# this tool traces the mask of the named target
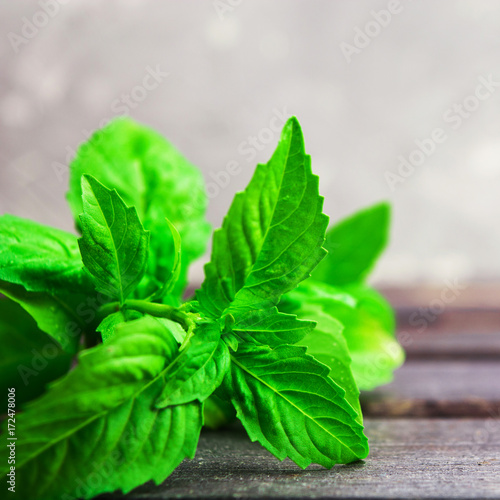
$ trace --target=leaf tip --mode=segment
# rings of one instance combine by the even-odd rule
[[[292,136],[299,135],[302,137],[302,130],[299,122],[296,116],[293,115],[287,120],[283,129],[283,134],[290,133]]]
[[[82,193],[84,193],[89,189],[93,191],[94,191],[95,187],[99,185],[100,185],[99,181],[93,176],[90,174],[82,174],[81,179],[81,183]]]

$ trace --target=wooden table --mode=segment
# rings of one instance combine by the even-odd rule
[[[369,394],[363,395],[366,429],[370,442],[371,453],[366,460],[328,470],[314,465],[303,471],[289,461],[279,462],[259,445],[250,442],[242,428],[237,426],[218,432],[203,431],[196,457],[193,461],[185,461],[164,484],[158,487],[145,485],[125,497],[131,500],[180,499],[341,498],[396,498],[401,499],[434,498],[500,498],[500,299],[496,305],[492,297],[500,298],[500,294],[492,295],[472,290],[447,307],[420,332],[411,323],[412,314],[431,302],[438,290],[415,293],[388,289],[387,295],[397,308],[399,334],[406,340],[407,362],[396,374],[394,382]],[[102,495],[102,499],[125,498],[115,495]]]

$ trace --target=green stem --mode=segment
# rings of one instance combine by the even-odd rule
[[[103,319],[107,316],[116,312],[120,311],[121,307],[119,302],[111,302],[113,303],[109,303],[102,306],[98,309],[99,316]]]
[[[154,303],[142,300],[137,300],[129,299],[131,300],[126,300],[124,306],[146,314],[149,314],[153,316],[166,318],[171,319],[175,321],[177,309],[172,306],[162,304]]]
[[[192,336],[196,325],[195,318],[198,315],[191,313],[182,311],[175,307],[163,304],[154,303],[143,300],[135,300],[126,300],[122,307],[119,302],[115,302],[106,304],[100,308],[100,312],[105,316],[122,309],[132,309],[153,316],[169,319],[180,324],[183,327],[187,334],[179,350],[184,349]]]
[[[183,351],[186,348],[194,334],[194,327],[189,329],[185,331],[187,332],[185,337],[180,347],[179,346],[179,351]]]

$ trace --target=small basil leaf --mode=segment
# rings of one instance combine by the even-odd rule
[[[313,273],[313,278],[331,285],[344,285],[350,283],[363,281],[372,269],[375,263],[387,244],[390,222],[390,205],[386,203],[380,203],[358,212],[335,225],[327,231],[325,245],[328,255],[318,266]]]
[[[315,323],[311,321],[300,321],[296,316],[278,312],[277,308],[271,308],[263,310],[258,310],[250,311],[240,316],[237,322],[232,326],[232,331],[245,341],[253,341],[273,347],[286,344],[294,344],[300,341],[313,330]]]
[[[188,403],[198,399],[201,403],[210,396],[221,383],[229,367],[229,350],[221,338],[221,334],[218,324],[214,322],[208,322],[199,324],[184,350],[180,351],[178,356],[169,366],[165,373],[166,384],[160,396],[156,402],[156,407],[159,408]]]
[[[70,188],[68,194],[68,201],[76,222],[80,227],[79,214],[83,212],[81,181],[83,174],[90,174],[107,187],[115,189],[127,205],[136,207],[140,219],[152,235],[148,269],[152,279],[140,284],[138,291],[139,298],[146,298],[156,291],[159,283],[163,285],[165,267],[169,269],[175,253],[174,244],[165,217],[177,228],[183,243],[180,276],[168,301],[179,302],[187,282],[187,270],[192,261],[204,254],[210,234],[211,228],[205,217],[207,199],[201,173],[180,154],[178,150],[157,132],[128,118],[117,118],[91,136],[80,148],[70,166]]]
[[[282,295],[295,287],[306,278],[326,253],[322,246],[328,219],[322,212],[323,199],[319,194],[317,177],[311,172],[310,157],[305,154],[303,137],[297,118],[291,118],[285,125],[278,147],[267,164],[258,166],[246,190],[236,195],[221,228],[214,233],[211,262],[205,266],[205,281],[197,294],[197,298],[204,312],[212,318],[218,318],[226,314],[238,315],[250,310],[267,308],[276,305]]]
[[[363,433],[363,427],[356,419],[356,412],[345,399],[345,391],[328,377],[329,369],[307,354],[305,347],[291,346],[279,346],[273,350],[269,346],[241,345],[238,352],[231,355],[231,376],[224,380],[224,388],[230,395],[239,417],[253,442],[257,440],[269,451],[281,460],[287,457],[303,468],[314,462],[329,468],[338,463],[348,463],[366,457],[368,453],[367,440]]]
[[[10,299],[18,303],[36,322],[39,329],[53,337],[65,351],[72,354],[77,351],[81,336],[84,332],[92,330],[92,323],[86,322],[84,317],[79,312],[81,305],[85,306],[86,297],[78,294],[57,294],[53,295],[43,292],[28,292],[22,286],[0,281],[0,292]]]
[[[10,215],[2,215],[0,219],[0,280],[23,286],[28,291],[55,293],[69,291],[73,293],[77,291],[86,292],[93,290],[93,286],[88,276],[84,273],[76,236],[26,219]]]
[[[108,189],[92,177],[87,175],[82,178],[83,206],[84,211],[81,217],[83,234],[79,241],[83,263],[90,274],[98,291],[123,303],[138,284],[146,270],[149,241],[149,233],[145,231],[134,207],[127,207],[116,191]]]

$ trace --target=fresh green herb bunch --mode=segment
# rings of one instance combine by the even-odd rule
[[[236,195],[221,228],[214,232],[211,260],[205,267],[205,280],[193,299],[182,301],[189,264],[204,253],[211,228],[205,219],[206,198],[200,173],[158,134],[125,118],[114,121],[82,145],[70,169],[69,203],[81,237],[10,215],[0,216],[0,291],[7,298],[0,300],[0,320],[3,349],[0,366],[4,389],[14,389],[21,411],[16,420],[16,491],[14,499],[88,498],[118,489],[127,492],[149,480],[160,483],[186,458],[194,457],[202,424],[217,427],[237,416],[250,436],[282,461],[287,456],[303,469],[313,462],[327,467],[367,457],[368,445],[363,430],[358,386],[368,389],[390,380],[393,369],[402,363],[403,353],[394,336],[393,312],[384,300],[362,282],[387,241],[389,206],[380,204],[339,224],[326,233],[329,218],[321,212],[323,203],[296,118],[287,121],[277,148],[269,162],[258,166],[246,190]],[[0,451],[1,475],[10,471],[5,442]],[[4,425],[4,440],[10,430]]]

